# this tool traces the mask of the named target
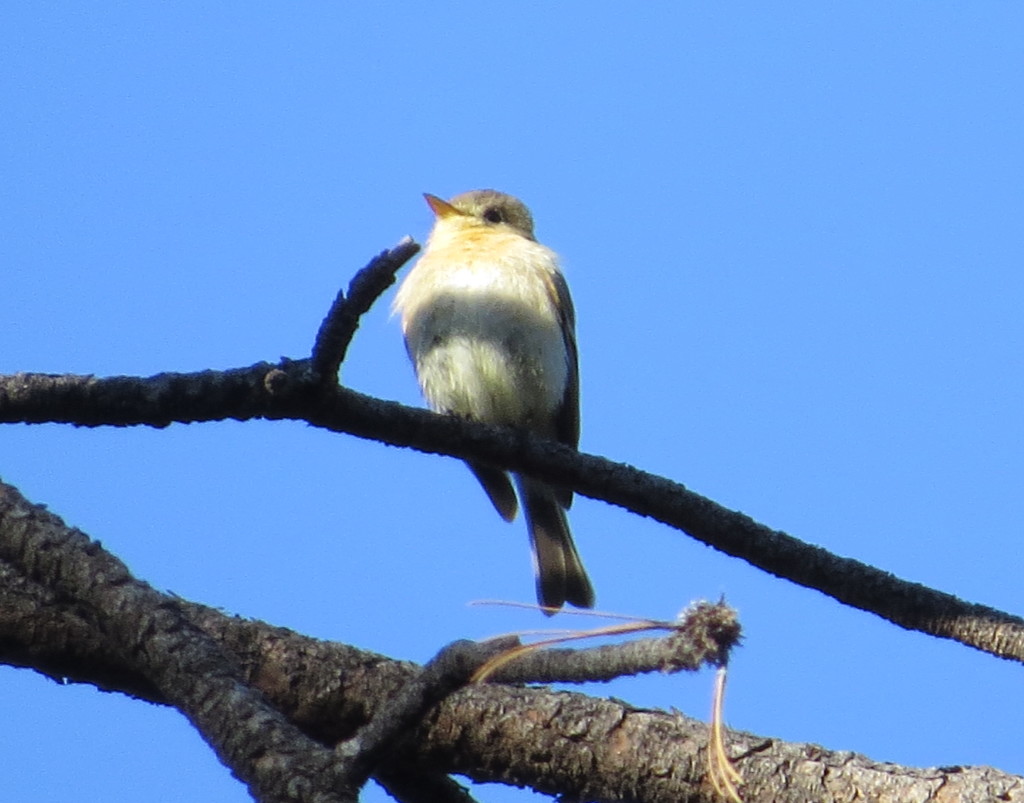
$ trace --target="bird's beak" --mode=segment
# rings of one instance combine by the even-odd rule
[[[424,197],[437,218],[442,219],[461,214],[456,208],[446,201],[434,195],[428,193],[424,193]]]

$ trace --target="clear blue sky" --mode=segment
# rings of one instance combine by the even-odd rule
[[[336,290],[373,255],[408,233],[422,240],[432,219],[421,197],[489,186],[521,196],[534,210],[539,239],[561,253],[578,309],[584,449],[663,474],[776,528],[903,576],[1010,612],[1024,612],[1021,541],[1024,512],[1024,233],[1024,7],[1011,3],[790,3],[510,4],[10,3],[0,9],[0,261],[3,279],[0,370],[132,374],[222,368],[304,355]],[[408,659],[425,660],[445,641],[544,625],[537,613],[466,607],[475,598],[533,599],[533,586],[523,524],[504,525],[461,464],[286,423],[178,425],[165,431],[6,426],[0,429],[0,476],[105,544],[154,586],[239,614]],[[989,764],[1021,774],[1022,667],[896,627],[723,556],[666,527],[581,498],[571,520],[603,610],[669,618],[693,599],[725,597],[740,609],[746,640],[735,655],[726,715],[733,727],[913,765]],[[0,669],[0,738],[5,798],[36,801],[245,801],[248,797],[179,714],[83,688],[63,688],[29,672]],[[364,393],[420,404],[388,296],[363,322],[342,379]],[[594,692],[705,717],[712,675],[622,681]],[[486,801],[526,801],[529,793],[492,788],[478,791]]]

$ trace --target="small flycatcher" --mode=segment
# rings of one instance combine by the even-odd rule
[[[520,200],[493,190],[475,190],[445,201],[428,193],[424,196],[437,218],[423,254],[400,288],[393,307],[400,314],[405,343],[424,394],[432,409],[492,424],[516,427],[576,447],[579,439],[578,371],[574,308],[555,253],[535,240],[531,213]],[[594,592],[574,545],[565,514],[572,501],[572,493],[517,473],[513,475],[525,515],[533,549],[538,599],[544,608],[559,609],[566,602],[585,609],[594,606]],[[472,462],[468,463],[502,518],[512,522],[518,510],[517,495],[506,471]]]

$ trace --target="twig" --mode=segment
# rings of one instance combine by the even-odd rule
[[[443,648],[423,669],[419,674],[408,682],[399,694],[379,709],[371,721],[354,736],[336,747],[335,754],[346,778],[357,788],[362,786],[384,754],[397,738],[413,729],[428,710],[455,691],[469,683],[474,672],[484,663],[500,651],[511,646],[509,639],[482,643],[467,641],[457,641]]]
[[[466,789],[447,776],[441,773],[416,772],[407,767],[393,767],[375,772],[374,777],[387,791],[391,796],[401,803],[475,803],[475,800]]]
[[[636,620],[629,623],[602,627],[513,649],[483,667],[477,678],[485,673],[488,680],[507,683],[570,683],[603,682],[627,675],[655,672],[695,671],[705,665],[720,666],[725,663],[730,650],[740,639],[740,628],[735,611],[724,603],[699,602],[689,608],[674,622]],[[537,647],[573,639],[626,635],[647,630],[669,630],[668,635],[582,649],[539,649]]]
[[[343,291],[339,291],[316,336],[311,357],[311,366],[314,373],[322,382],[335,382],[349,345],[358,327],[361,316],[366,313],[384,291],[394,283],[396,273],[421,247],[410,238],[406,237],[393,248],[380,254],[354,276],[349,285],[347,298]]]

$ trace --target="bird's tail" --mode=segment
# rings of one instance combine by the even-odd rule
[[[594,591],[578,554],[571,535],[563,506],[557,499],[555,490],[543,483],[517,474],[516,478],[531,540],[535,565],[538,601],[546,608],[559,609],[566,602],[581,608],[592,608],[595,601]]]
[[[484,489],[499,515],[507,522],[511,522],[516,516],[518,507],[516,495],[506,471],[492,467],[482,463],[468,462],[467,464]]]

